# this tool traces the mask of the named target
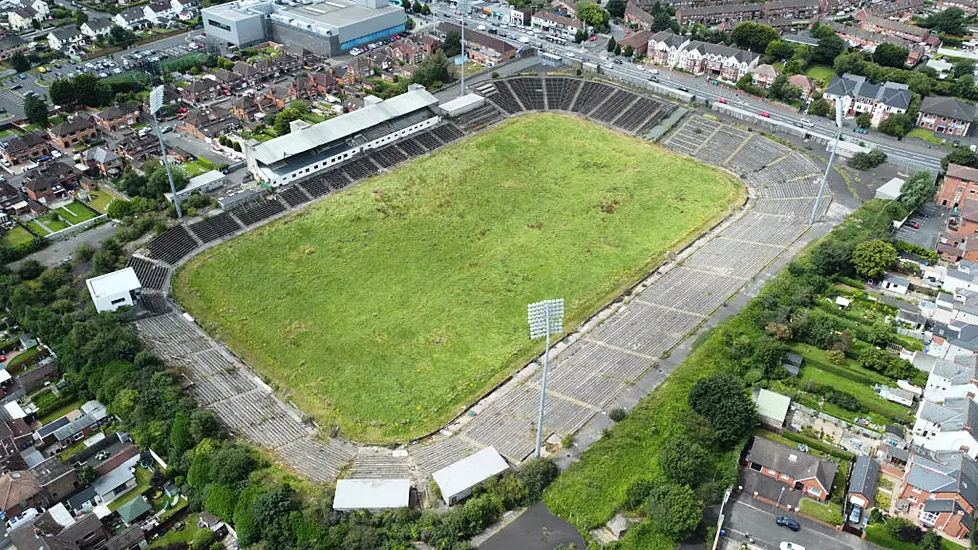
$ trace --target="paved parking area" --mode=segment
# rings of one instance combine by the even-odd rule
[[[748,533],[753,539],[753,547],[762,550],[776,550],[782,541],[788,541],[802,546],[808,549],[841,549],[876,550],[876,546],[866,542],[853,535],[835,530],[807,519],[783,512],[779,513],[775,511],[773,505],[765,505],[747,495],[732,498],[725,510],[724,529],[727,535],[722,538],[721,547],[730,550],[739,550]],[[777,515],[790,515],[800,523],[802,529],[796,533],[775,524]]]
[[[479,546],[483,550],[510,550],[514,549],[529,550],[552,550],[559,546],[585,549],[585,544],[580,534],[573,525],[553,515],[544,503],[538,503],[491,537]]]
[[[895,237],[899,239],[931,250],[935,249],[937,241],[941,232],[944,228],[947,220],[948,209],[935,204],[928,203],[923,206],[907,220],[903,227],[895,231]],[[919,224],[919,228],[913,228],[914,223]]]

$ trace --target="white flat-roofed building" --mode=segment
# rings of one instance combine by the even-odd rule
[[[482,482],[506,471],[509,467],[505,460],[493,447],[488,447],[433,473],[432,476],[438,485],[444,501],[451,506],[470,495],[473,487]]]
[[[485,104],[485,98],[475,93],[470,93],[439,105],[439,109],[447,116],[452,117],[456,117],[480,107]]]
[[[342,511],[363,510],[377,511],[385,509],[403,508],[409,506],[409,500],[411,483],[409,479],[342,479],[337,482],[333,505],[334,510]]]
[[[98,312],[115,311],[121,307],[134,305],[141,292],[141,285],[132,266],[127,268],[86,280],[86,285]]]
[[[244,145],[248,168],[257,180],[274,187],[298,182],[314,176],[356,156],[363,151],[384,146],[397,140],[438,124],[441,119],[433,110],[439,101],[421,86],[412,84],[407,92],[384,101],[379,100],[358,110],[290,133],[262,143],[248,140]]]
[[[177,196],[181,202],[186,199],[195,192],[207,193],[223,187],[226,182],[227,176],[221,172],[216,170],[211,170],[190,179],[186,187],[177,191]],[[167,191],[164,195],[168,202],[173,202],[173,194]]]

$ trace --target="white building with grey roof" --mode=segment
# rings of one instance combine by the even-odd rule
[[[824,92],[824,97],[834,108],[835,102],[841,102],[846,116],[857,116],[864,113],[870,114],[872,127],[876,127],[890,115],[906,113],[912,99],[912,95],[907,84],[892,82],[885,82],[881,84],[874,84],[862,76],[847,73],[840,77],[834,77]]]
[[[974,458],[978,455],[978,405],[971,397],[948,399],[941,403],[924,400],[918,410],[912,433],[912,443],[933,452],[963,452]]]
[[[314,177],[356,157],[362,152],[385,146],[397,140],[436,125],[442,119],[433,109],[439,101],[420,85],[410,85],[407,92],[383,101],[373,96],[368,96],[369,103],[363,108],[314,125],[300,125],[289,134],[261,143],[250,140],[245,142],[244,150],[249,170],[257,180],[273,187],[295,183]]]

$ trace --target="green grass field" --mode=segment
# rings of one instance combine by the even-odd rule
[[[805,70],[805,75],[821,82],[823,88],[828,85],[828,84],[835,75],[834,70],[830,67],[822,65],[812,65]]]
[[[63,218],[73,224],[78,224],[82,222],[96,217],[98,213],[78,202],[70,204],[58,209],[57,213]]]
[[[99,190],[90,192],[91,201],[89,202],[88,206],[102,213],[106,212],[107,208],[111,201],[119,197],[116,192],[103,185],[102,185]]]
[[[729,203],[743,199],[743,188],[730,176],[655,146],[571,117],[544,114],[522,117],[375,179],[197,256],[177,274],[175,295],[210,332],[224,340],[320,423],[338,423],[349,438],[373,441],[410,439],[436,429],[542,349],[542,342],[528,341],[525,303],[560,296],[567,301],[566,328],[574,327],[661,261],[665,252],[689,241],[726,213]]]
[[[0,244],[7,246],[13,247],[30,242],[34,239],[34,235],[32,234],[25,228],[20,226],[16,226],[0,239]]]
[[[212,170],[215,168],[215,164],[204,158],[197,158],[196,160],[184,163],[179,166],[187,173],[188,177],[192,178]]]

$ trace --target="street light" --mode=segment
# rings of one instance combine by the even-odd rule
[[[821,182],[819,188],[818,194],[810,216],[809,225],[814,224],[815,219],[819,210],[830,169],[838,148],[838,144],[841,138],[843,123],[843,111],[841,98],[835,102],[836,112],[835,120],[838,128],[828,163]]]
[[[466,16],[465,0],[460,0],[459,4],[461,16],[460,47],[460,54],[456,59],[456,64],[460,65],[461,69],[460,78],[460,97],[465,95],[465,63],[467,60],[465,49],[465,14]]]
[[[178,219],[182,217],[182,212],[169,163],[168,163],[164,140],[159,127],[156,114],[163,105],[164,85],[156,86],[151,92],[149,97],[150,107],[150,114],[152,123],[160,144],[161,150],[162,160],[166,170]]]
[[[542,336],[546,337],[546,345],[544,353],[544,366],[541,385],[541,393],[536,440],[536,458],[541,456],[542,437],[549,361],[550,334],[562,334],[562,320],[564,312],[564,304],[563,299],[554,299],[528,304],[528,322],[530,330],[530,340],[536,339]]]

